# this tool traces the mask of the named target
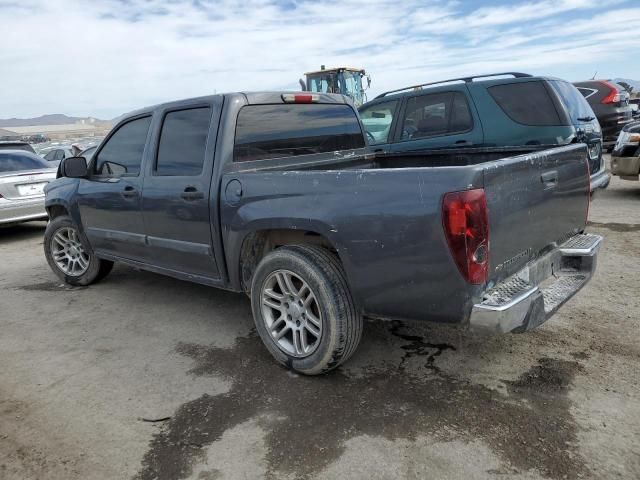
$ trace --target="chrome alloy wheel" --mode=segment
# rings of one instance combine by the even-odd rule
[[[86,272],[89,267],[90,261],[90,257],[82,245],[75,229],[70,227],[63,227],[56,231],[51,240],[50,247],[51,255],[57,267],[65,274],[71,276],[80,276]]]
[[[261,293],[263,318],[267,331],[281,350],[288,355],[299,358],[306,357],[312,354],[319,346],[322,334],[322,315],[315,295],[307,283],[296,274],[288,270],[277,270],[269,275],[263,284]]]

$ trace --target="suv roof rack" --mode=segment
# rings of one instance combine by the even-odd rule
[[[393,93],[401,92],[407,90],[418,89],[423,87],[428,86],[446,83],[457,81],[462,81],[466,83],[471,82],[475,79],[499,76],[506,75],[511,75],[515,78],[533,77],[532,75],[524,73],[518,72],[503,72],[499,73],[496,73],[456,78],[421,84],[402,88],[385,92],[374,98],[381,98]]]

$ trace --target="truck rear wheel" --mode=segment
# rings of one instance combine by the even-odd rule
[[[255,272],[252,281],[251,298],[253,315],[257,330],[263,342],[278,362],[297,372],[309,375],[316,375],[332,370],[348,359],[356,350],[362,334],[362,316],[357,312],[341,265],[331,253],[321,247],[301,245],[281,247],[271,252],[262,259]]]
[[[70,285],[79,286],[85,286],[98,281],[105,277],[112,270],[113,262],[102,260],[98,258],[82,244],[76,226],[67,215],[56,217],[48,223],[44,237],[44,249],[46,258],[50,267],[59,278]]]

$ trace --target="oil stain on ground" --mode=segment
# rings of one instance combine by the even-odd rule
[[[140,480],[185,478],[191,475],[193,464],[204,460],[207,446],[220,439],[224,432],[255,417],[269,414],[276,419],[266,425],[266,460],[269,479],[289,474],[297,478],[309,478],[342,456],[348,439],[361,435],[380,436],[389,439],[413,439],[421,435],[429,435],[440,441],[482,439],[512,468],[522,471],[533,469],[550,478],[576,478],[589,474],[575,450],[577,427],[569,412],[570,404],[566,394],[576,373],[582,367],[576,362],[545,358],[515,381],[508,382],[509,397],[482,386],[441,373],[434,365],[436,357],[453,346],[443,344],[431,344],[416,336],[402,335],[398,324],[393,324],[390,332],[408,342],[401,347],[406,351],[400,363],[382,371],[373,369],[353,378],[341,370],[319,377],[291,376],[273,362],[255,335],[237,339],[234,348],[228,349],[181,343],[176,350],[194,361],[193,375],[216,375],[229,379],[233,385],[228,393],[215,396],[204,395],[181,406],[151,442],[136,478]],[[425,356],[425,370],[418,373],[403,368],[408,357]]]
[[[19,286],[14,288],[17,289],[27,291],[38,291],[53,292],[60,291],[81,290],[87,287],[76,287],[72,286],[59,282],[42,282],[44,283],[39,283]]]
[[[624,233],[631,232],[636,232],[640,231],[640,224],[632,224],[609,222],[611,223],[601,223],[589,221],[587,225],[595,227],[608,229],[615,232],[620,232]]]

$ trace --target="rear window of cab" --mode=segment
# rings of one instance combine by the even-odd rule
[[[234,150],[234,161],[239,162],[290,157],[364,148],[365,144],[359,121],[354,111],[349,105],[341,104],[274,104],[272,105],[249,105],[242,108],[238,115],[236,126]]]

